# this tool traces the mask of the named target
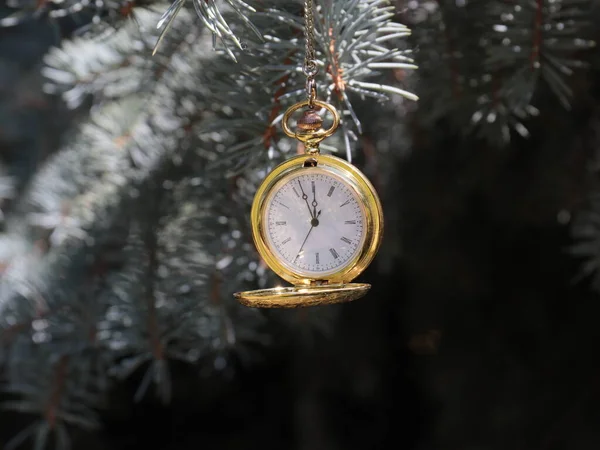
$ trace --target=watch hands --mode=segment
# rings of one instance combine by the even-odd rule
[[[298,181],[302,194],[302,198],[305,202],[309,211],[309,213],[311,217],[312,220],[313,218],[314,220],[315,216],[311,210],[310,206],[307,199],[308,199],[308,197],[305,193],[304,191],[301,183],[299,179]]]
[[[295,261],[297,260],[301,253],[305,244],[313,229],[314,228],[319,225],[318,217],[320,216],[321,211],[319,211],[316,216],[316,217],[311,220],[311,227],[308,232],[294,260]]]
[[[311,184],[312,184],[313,199],[312,203],[313,209],[313,213],[312,217],[315,217],[316,219],[317,215],[316,208],[318,204],[316,200],[315,186],[315,182],[313,180]]]

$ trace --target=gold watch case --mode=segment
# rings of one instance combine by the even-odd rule
[[[241,292],[233,294],[245,306],[268,308],[270,307],[287,308],[337,303],[354,300],[363,296],[371,286],[365,283],[350,283],[371,264],[379,248],[383,234],[383,210],[378,196],[370,181],[353,165],[338,157],[316,153],[295,156],[278,165],[265,179],[257,190],[251,209],[251,222],[254,242],[260,255],[270,269],[293,286]],[[360,251],[356,253],[352,261],[336,272],[321,276],[309,277],[295,271],[282,262],[269,247],[263,218],[267,199],[271,191],[279,181],[291,175],[302,171],[310,167],[320,169],[342,178],[354,191],[361,202],[365,215],[365,237]]]

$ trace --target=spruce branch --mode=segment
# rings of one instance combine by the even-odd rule
[[[143,186],[160,185],[168,168],[183,167],[185,172],[194,168],[182,163],[183,154],[194,156],[194,152],[185,152],[194,129],[194,121],[201,117],[194,102],[190,103],[190,82],[184,80],[194,73],[177,66],[163,74],[162,80],[155,85],[156,95],[147,101],[134,97],[106,104],[93,113],[90,122],[82,127],[77,140],[50,160],[34,180],[21,206],[21,214],[13,216],[9,233],[31,239],[38,235],[39,222],[46,224],[51,232],[63,236],[58,240],[49,240],[41,254],[33,258],[40,269],[33,274],[20,272],[18,277],[4,278],[6,306],[15,304],[22,308],[42,293],[54,292],[47,310],[61,304],[62,285],[78,285],[79,276],[68,268],[88,255],[98,255],[99,246],[129,214],[123,213],[137,202],[139,193],[149,191]],[[101,324],[102,339],[110,354],[117,355],[120,362],[111,374],[124,376],[145,361],[152,363],[139,390],[141,396],[152,379],[157,382],[162,398],[169,397],[167,358],[181,358],[190,361],[198,348],[215,346],[206,344],[213,332],[198,333],[202,329],[222,330],[223,326],[198,326],[198,314],[192,314],[201,303],[197,299],[210,297],[196,289],[187,293],[191,296],[185,304],[195,306],[186,316],[179,313],[165,316],[145,292],[142,297],[148,300],[144,307],[136,309],[138,316],[121,314],[117,317],[146,317],[137,328],[141,335],[123,335],[128,328],[127,323],[103,320]],[[175,259],[157,252],[153,257],[154,267],[160,262],[156,275],[169,266],[183,280],[193,284],[202,280],[202,273],[215,270],[202,265],[185,269]],[[167,235],[183,239],[172,251],[195,250],[191,242],[198,242],[200,238],[189,233],[211,228],[196,222],[184,222]],[[129,282],[132,290],[147,284],[148,275],[143,272],[109,283],[119,287],[120,293]],[[170,284],[171,277],[155,284],[154,296],[161,302],[183,286]],[[233,324],[220,310],[212,313],[210,322]],[[109,318],[122,297],[109,296]],[[11,269],[19,267],[23,254],[6,261]],[[29,288],[24,299],[16,282],[21,279]],[[133,270],[142,267],[144,258],[132,258]],[[42,220],[38,218],[55,214],[60,218],[63,214],[67,220]],[[235,342],[237,349],[243,341],[244,332],[238,332]],[[125,299],[126,303],[140,296],[133,291]],[[172,227],[178,222],[165,217],[166,226]],[[181,324],[182,317],[189,318],[189,327]],[[189,258],[195,258],[204,250],[198,249]],[[22,229],[23,220],[30,224],[30,228]],[[54,186],[52,190],[43,189],[46,184]],[[163,339],[176,346],[161,344]],[[75,229],[69,229],[67,223],[76,225]],[[146,351],[148,343],[152,343],[150,352]],[[129,236],[130,246],[136,238]],[[184,55],[177,55],[183,61],[187,59]],[[202,61],[194,60],[199,68]],[[119,323],[124,331],[117,330]],[[121,348],[124,342],[129,346]]]
[[[60,307],[39,312],[30,322],[22,322],[20,328],[3,329],[3,337],[11,338],[11,350],[5,363],[8,381],[4,389],[14,399],[4,403],[2,407],[39,416],[32,425],[14,436],[6,448],[16,448],[32,435],[36,448],[45,448],[50,434],[54,434],[56,448],[69,449],[67,427],[72,425],[90,429],[99,427],[96,410],[101,404],[101,396],[106,389],[108,364],[107,355],[97,338],[97,322],[104,305],[94,298],[97,285],[94,278],[90,278],[85,292],[79,292],[68,302],[64,297]],[[7,336],[6,331],[11,331],[12,336]]]
[[[43,211],[51,212],[57,210],[67,197],[70,202],[69,217],[76,218],[77,227],[76,232],[65,229],[64,225],[58,224],[54,231],[59,230],[63,236],[61,240],[48,245],[40,251],[6,255],[13,257],[4,262],[7,267],[3,275],[0,304],[2,308],[2,316],[15,317],[7,325],[26,323],[28,315],[34,321],[41,314],[54,313],[73,303],[64,287],[81,285],[87,265],[86,261],[105,240],[104,236],[120,217],[119,209],[126,206],[137,183],[136,171],[132,169],[128,154],[121,149],[122,145],[111,136],[107,139],[106,131],[94,124],[83,133],[82,139],[96,138],[88,143],[104,143],[104,152],[91,154],[81,154],[81,147],[76,152],[81,158],[79,166],[65,164],[71,154],[66,150],[57,154],[54,158],[36,179],[29,196],[31,205]],[[7,233],[18,237],[32,233],[31,229],[23,229],[24,220],[13,217]],[[71,185],[56,182],[62,178],[64,168],[76,172]],[[151,158],[153,145],[142,145],[147,156],[145,169],[151,169],[156,161]],[[131,141],[148,144],[142,137],[143,131],[130,131]],[[42,193],[46,182],[48,186],[56,186],[56,191]],[[72,343],[78,342],[76,333],[68,333]],[[141,170],[140,158],[137,158],[137,171]],[[13,369],[16,363],[7,361],[8,366]],[[87,184],[82,180],[81,185],[76,181],[87,177]],[[90,166],[84,163],[97,159]],[[98,183],[89,183],[96,178]],[[40,191],[34,186],[39,183]],[[81,191],[86,186],[91,189]]]
[[[211,77],[208,99],[226,106],[226,112],[215,111],[217,119],[198,132],[210,133],[223,128],[236,133],[232,142],[219,158],[231,173],[281,160],[283,156],[296,151],[295,145],[278,131],[284,111],[293,103],[301,100],[305,97],[304,78],[301,70],[304,58],[302,41],[303,13],[296,2],[267,4],[248,17],[260,29],[270,29],[269,33],[263,33],[264,42],[260,42],[243,26],[237,33],[247,45],[247,51],[235,51],[237,63],[217,60],[209,70]],[[358,1],[328,3],[317,11],[317,58],[321,67],[318,77],[318,86],[325,89],[323,96],[325,100],[334,103],[343,116],[341,142],[350,160],[357,135],[362,131],[352,103],[358,99],[375,98],[381,101],[388,100],[391,93],[415,100],[416,96],[398,87],[377,82],[383,69],[407,70],[415,68],[408,50],[386,45],[409,35],[408,28],[392,21],[391,9],[387,1]],[[333,145],[322,145],[324,150],[337,151]],[[243,88],[244,97],[231,87]],[[230,163],[234,160],[238,162],[233,168]]]
[[[395,43],[410,35],[410,31],[405,25],[393,22],[394,8],[388,2],[380,0],[337,2],[328,1],[320,10],[322,27],[318,35],[325,61],[325,70],[328,75],[327,82],[327,97],[329,101],[334,101],[339,110],[343,111],[345,116],[351,118],[353,128],[343,124],[347,160],[352,160],[352,149],[350,145],[350,137],[356,141],[356,133],[362,134],[361,123],[352,105],[352,95],[364,99],[369,97],[382,101],[389,101],[389,95],[399,95],[413,101],[419,100],[416,95],[396,86],[370,81],[374,78],[379,77],[381,69],[409,70],[418,68],[410,57],[410,51],[397,47],[385,46],[390,42]]]
[[[17,182],[16,177],[10,175],[7,169],[4,165],[0,165],[0,223],[4,221],[5,215],[4,211],[10,202],[10,200],[14,198],[16,193],[16,188]]]
[[[31,425],[15,435],[6,445],[7,450],[20,447],[28,438],[34,438],[34,448],[39,449],[46,448],[50,435],[54,435],[56,449],[69,450],[70,444],[67,429],[71,424],[86,429],[94,429],[99,427],[96,410],[90,406],[98,403],[97,394],[89,390],[82,381],[89,381],[87,374],[66,354],[55,360],[48,358],[48,354],[41,348],[26,356],[35,359],[35,367],[31,367],[30,363],[21,361],[29,366],[18,372],[21,378],[10,384],[6,389],[7,393],[20,396],[18,400],[5,402],[2,407],[40,416],[40,419],[34,421]],[[80,356],[76,361],[82,361]]]
[[[159,35],[141,39],[137,33],[157,16],[142,10],[137,27],[129,22],[104,39],[92,42],[78,38],[47,55],[48,89],[76,107],[89,97],[95,102],[90,115],[67,145],[45,162],[6,221],[6,233],[1,237],[3,273],[0,295],[0,332],[6,345],[2,357],[8,372],[21,370],[13,356],[26,357],[31,329],[44,324],[41,344],[53,362],[64,355],[88,368],[86,380],[76,386],[94,386],[92,392],[105,392],[108,384],[139,369],[145,372],[135,398],[139,400],[153,384],[163,401],[171,396],[169,361],[178,360],[197,365],[202,369],[230,373],[234,365],[258,359],[263,346],[272,340],[264,329],[267,317],[260,311],[242,307],[232,296],[232,292],[274,284],[274,276],[256,256],[246,213],[256,188],[267,170],[298,147],[278,131],[284,109],[305,96],[301,53],[302,20],[298,2],[257,2],[256,12],[247,15],[257,29],[266,30],[261,38],[232,8],[212,17],[212,28],[191,26],[193,15],[183,4],[162,20],[164,28],[174,13],[186,24]],[[324,63],[320,75],[327,97],[344,111],[344,137],[348,149],[361,123],[352,120],[356,97],[380,102],[390,94],[411,95],[381,82],[381,71],[413,69],[408,52],[387,44],[408,34],[407,28],[391,23],[391,12],[385,2],[352,0],[339,7],[340,18],[320,16],[324,27],[318,31],[320,58]],[[86,286],[91,273],[103,282],[93,293],[96,307],[85,321],[78,321],[79,287]],[[216,26],[226,38],[221,17],[243,45],[206,52]],[[29,381],[18,392],[22,401],[29,401],[27,388],[35,390],[36,405],[52,383]],[[75,373],[65,378],[64,400],[75,393],[70,384],[85,377]],[[331,321],[299,321],[297,327],[329,328]],[[48,432],[47,421],[43,421],[30,430],[44,437]],[[149,61],[146,57],[155,38],[162,49]],[[89,323],[93,341],[80,339],[86,328],[79,323]],[[95,408],[95,397],[78,401],[90,410]]]
[[[529,137],[529,132],[525,124],[527,119],[539,115],[539,110],[530,103],[535,89],[527,69],[522,69],[509,76],[503,76],[493,72],[482,75],[479,85],[481,90],[476,99],[475,111],[471,117],[471,126],[477,129],[478,135],[485,137],[488,142],[497,143],[504,145],[511,141],[511,131],[515,131],[521,136],[525,138]]]
[[[166,189],[167,200],[158,204],[172,205],[173,212],[160,216],[160,222],[165,224],[155,232],[151,229],[140,235],[143,228],[157,221],[146,214],[146,223],[137,225],[139,237],[131,237],[126,251],[137,253],[127,257],[132,264],[120,272],[110,284],[115,287],[111,309],[103,325],[108,334],[108,344],[119,356],[111,373],[120,378],[126,377],[141,366],[148,366],[135,398],[139,400],[153,383],[163,401],[169,402],[171,389],[168,361],[179,360],[193,364],[212,358],[213,364],[202,366],[203,372],[210,367],[221,371],[228,368],[231,357],[244,361],[257,354],[252,349],[266,343],[260,329],[264,319],[260,312],[244,308],[233,299],[232,293],[238,289],[247,287],[250,264],[247,247],[239,248],[236,242],[241,236],[241,232],[230,229],[230,220],[219,211],[224,201],[206,201],[206,186],[191,179],[185,178],[174,186]],[[222,286],[222,280],[227,275],[227,287]],[[221,238],[215,240],[215,231]]]
[[[159,1],[151,0],[102,0],[98,1],[80,0],[43,0],[39,1],[23,0],[7,0],[7,6],[14,11],[7,16],[0,19],[0,27],[13,27],[25,22],[47,17],[54,21],[69,17],[74,18],[80,21],[89,21],[90,25],[79,28],[79,34],[92,28],[107,27],[114,29],[122,22],[129,19],[136,20],[134,7],[148,8]]]
[[[97,103],[121,99],[131,96],[151,95],[156,83],[162,76],[174,57],[180,53],[182,47],[189,46],[187,39],[199,33],[193,25],[192,16],[188,11],[182,12],[179,17],[184,29],[190,27],[192,31],[177,30],[172,33],[165,49],[168,53],[150,58],[150,52],[157,39],[157,34],[153,27],[159,16],[157,12],[146,8],[135,8],[136,21],[126,23],[105,39],[91,39],[87,37],[77,37],[63,42],[62,46],[53,48],[44,56],[45,65],[42,71],[46,81],[44,88],[48,94],[61,95],[69,108],[76,108],[91,97]]]
[[[540,113],[534,103],[534,96],[539,90],[539,81],[543,79],[565,108],[569,107],[571,92],[567,79],[574,69],[586,67],[580,56],[582,52],[594,47],[595,43],[585,37],[588,31],[587,15],[590,5],[589,1],[559,0],[555,1],[537,0],[533,2],[472,2],[459,5],[449,1],[436,2],[424,1],[422,8],[409,14],[415,22],[415,45],[419,47],[418,58],[424,97],[420,114],[423,123],[430,125],[440,119],[446,119],[465,134],[478,134],[495,146],[503,146],[509,143],[514,132],[523,137],[529,137],[526,121]]]
[[[462,130],[469,124],[469,108],[473,102],[472,87],[478,83],[479,72],[477,68],[484,55],[475,38],[480,32],[478,23],[468,16],[468,12],[464,5],[448,1],[423,1],[418,8],[407,11],[408,21],[413,24],[412,45],[417,49],[415,58],[419,68],[418,93],[421,99],[418,105],[419,120],[427,126],[433,126],[440,120],[446,118]]]
[[[178,205],[174,217],[159,215],[157,209],[149,215],[144,223],[134,224],[126,252],[134,253],[128,257],[131,265],[119,274],[120,279],[111,284],[119,289],[114,292],[110,315],[106,318],[106,328],[110,333],[110,345],[122,355],[112,372],[119,377],[125,377],[142,364],[150,363],[136,394],[136,400],[140,400],[153,380],[162,401],[169,402],[171,389],[168,361],[178,359],[192,363],[197,362],[205,345],[202,336],[201,320],[204,304],[202,300],[207,298],[207,273],[214,265],[214,261],[203,245],[212,237],[211,229],[206,222],[212,220],[208,213],[186,199],[186,203]],[[155,206],[159,209],[164,202],[155,196]],[[155,189],[155,193],[159,195],[164,191]]]
[[[217,49],[217,40],[223,44],[223,48],[235,62],[236,58],[229,45],[229,41],[232,41],[238,49],[243,50],[245,45],[238,37],[221,12],[216,0],[191,0],[198,16],[206,27],[212,32],[213,40],[213,48]],[[171,27],[179,12],[187,1],[185,0],[175,0],[169,8],[164,13],[157,25],[162,31],[154,48],[153,55],[156,53],[162,41]],[[257,37],[261,38],[261,34],[258,30],[246,16],[250,13],[257,12],[254,8],[247,3],[241,0],[222,0],[228,7],[235,12],[236,18],[245,24]]]
[[[218,225],[213,226],[219,238],[213,242],[212,246],[207,246],[211,253],[215,255],[216,263],[210,277],[210,289],[206,310],[212,319],[213,326],[209,328],[211,333],[203,337],[207,343],[214,370],[225,371],[231,375],[234,360],[245,365],[260,358],[260,350],[272,342],[272,338],[265,332],[266,318],[261,311],[250,308],[245,308],[234,299],[233,293],[247,289],[253,285],[259,285],[274,281],[272,275],[267,275],[256,260],[247,214],[235,207],[240,204],[250,204],[252,194],[243,191],[243,180],[239,178],[220,189],[217,201],[213,202],[209,211],[210,216],[217,218]],[[218,180],[212,179],[206,187],[213,190]]]
[[[535,2],[522,2],[514,4],[495,1],[490,6],[490,13],[495,19],[492,24],[492,32],[489,37],[491,43],[487,47],[488,57],[486,63],[490,71],[496,71],[528,69],[532,91],[539,76],[545,81],[565,108],[569,109],[572,92],[565,78],[572,74],[574,68],[585,68],[586,64],[580,57],[581,51],[595,47],[595,42],[584,38],[586,29],[590,26],[589,19],[589,3],[576,0],[561,0],[557,1],[535,0]]]
[[[580,278],[591,277],[593,286],[596,290],[600,289],[600,194],[596,192],[589,196],[587,208],[577,215],[571,227],[571,233],[575,242],[570,251],[575,256],[582,258],[581,274]]]
[[[587,67],[579,55],[583,51],[594,47],[595,43],[584,38],[589,24],[587,20],[589,6],[587,2],[564,0],[549,2],[545,0],[513,3],[497,1],[489,5],[490,28],[483,42],[487,55],[485,63],[489,81],[482,86],[487,89],[478,98],[479,108],[473,113],[472,122],[478,125],[484,118],[488,134],[494,127],[500,129],[501,142],[506,143],[510,142],[510,129],[514,130],[523,137],[528,137],[529,133],[524,123],[532,116],[537,116],[539,112],[532,102],[540,80],[544,80],[564,108],[569,109],[572,91],[566,78],[573,74],[573,69]]]

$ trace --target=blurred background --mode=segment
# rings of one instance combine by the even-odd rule
[[[600,147],[600,56],[594,42],[600,40],[600,4],[594,0],[483,1],[398,1],[388,16],[385,2],[341,0],[319,4],[320,90],[346,113],[345,128],[326,150],[347,156],[373,180],[383,200],[387,226],[382,251],[359,280],[374,285],[366,298],[342,305],[284,311],[255,311],[236,304],[231,294],[236,290],[272,286],[276,278],[261,264],[249,240],[248,211],[255,188],[269,168],[297,151],[270,122],[303,94],[302,74],[297,71],[303,57],[301,2],[254,1],[255,13],[236,0],[165,3],[115,0],[104,2],[15,0],[0,8],[0,194],[2,201],[0,348],[4,408],[0,414],[0,440],[7,449],[307,449],[582,450],[600,447],[599,281],[600,237],[597,152]],[[360,66],[365,47],[396,66]],[[240,17],[248,17],[267,40],[262,42]],[[162,40],[155,57],[149,56],[160,35]],[[396,88],[376,89],[365,80]]]

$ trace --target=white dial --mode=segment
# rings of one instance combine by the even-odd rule
[[[300,174],[296,173],[285,178],[275,185],[266,200],[263,218],[268,245],[281,262],[301,275],[322,277],[340,271],[353,262],[364,244],[366,231],[365,214],[362,203],[353,188],[339,176],[317,167],[303,169]]]

